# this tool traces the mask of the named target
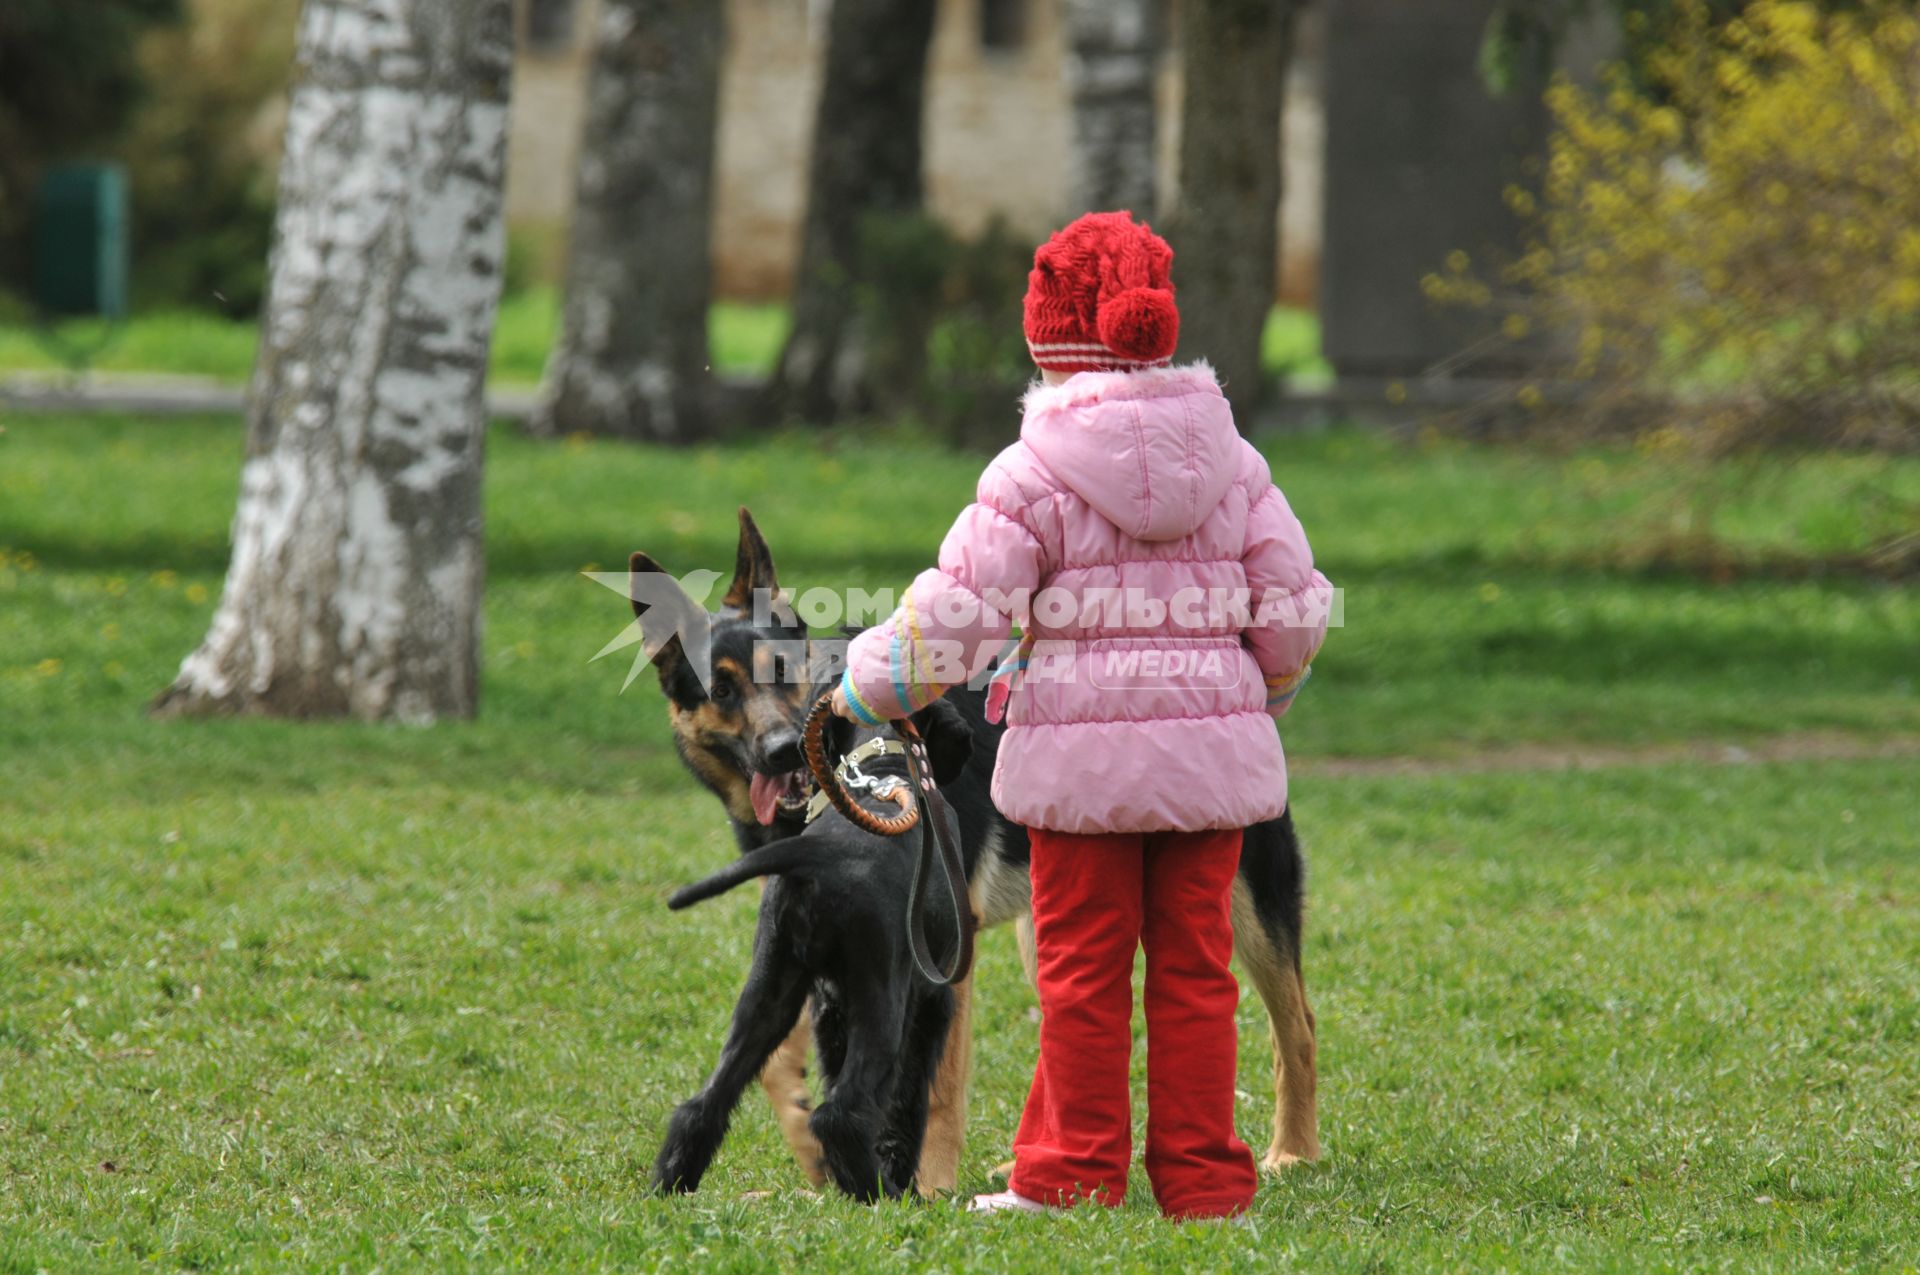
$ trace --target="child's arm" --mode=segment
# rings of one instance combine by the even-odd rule
[[[1037,589],[1042,573],[1043,547],[1019,515],[1024,507],[1019,489],[997,467],[990,467],[980,483],[976,502],[963,511],[943,541],[936,568],[924,572],[913,581],[900,608],[886,621],[852,639],[840,691],[854,717],[869,724],[904,717],[932,702],[952,686],[965,682],[992,660],[1011,630],[1008,599]]]
[[[1313,566],[1311,552],[1303,530],[1278,487],[1269,483],[1251,507],[1242,561],[1250,591],[1249,607],[1253,622],[1242,634],[1266,681],[1266,710],[1276,719],[1285,714],[1309,673],[1309,665],[1326,634],[1332,598],[1332,586]]]

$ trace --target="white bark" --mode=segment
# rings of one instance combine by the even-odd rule
[[[1156,203],[1155,136],[1156,125],[1155,74],[1158,50],[1154,0],[1066,0],[1067,42],[1066,76],[1072,103],[1072,142],[1069,177],[1070,212],[1128,210],[1143,219],[1153,217]]]
[[[307,0],[301,19],[298,71],[287,124],[270,283],[250,397],[247,447],[227,582],[211,630],[155,706],[163,712],[241,712],[417,721],[472,714],[477,698],[484,378],[504,264],[502,198],[512,45],[510,0]]]

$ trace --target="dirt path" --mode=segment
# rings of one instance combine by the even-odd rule
[[[1465,752],[1445,757],[1324,758],[1289,755],[1289,770],[1298,775],[1337,777],[1411,776],[1603,769],[1681,764],[1740,765],[1803,761],[1856,760],[1912,757],[1920,760],[1920,736],[1906,735],[1871,737],[1836,731],[1809,731],[1783,734],[1742,741],[1698,740],[1636,746],[1541,743]]]

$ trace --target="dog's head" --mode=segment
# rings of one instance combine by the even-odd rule
[[[664,634],[652,657],[666,698],[677,749],[689,767],[724,803],[731,818],[742,824],[801,823],[811,789],[801,749],[801,728],[812,697],[808,635],[779,590],[772,554],[747,509],[742,507],[735,573],[717,612],[709,614],[682,591],[651,556],[635,551],[629,561],[629,593],[650,647]],[[689,653],[682,634],[697,634],[706,649]],[[707,680],[702,683],[700,663],[707,665]]]

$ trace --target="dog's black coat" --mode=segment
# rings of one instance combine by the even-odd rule
[[[760,907],[751,965],[718,1064],[701,1091],[677,1109],[654,1169],[655,1187],[684,1192],[694,1191],[718,1150],[739,1097],[810,1002],[826,1096],[809,1121],[829,1176],[841,1190],[860,1200],[898,1196],[912,1187],[926,1124],[929,1090],[953,1013],[953,991],[925,979],[911,958],[905,921],[912,867],[925,826],[894,838],[874,836],[829,809],[799,834],[750,851],[724,870],[675,893],[669,905],[681,909],[759,877],[771,877]],[[949,784],[961,775],[970,746],[966,723],[953,705],[937,703],[916,716],[938,783]],[[950,907],[937,889],[922,905],[927,941],[940,962],[950,961],[959,941]],[[870,774],[905,774],[899,758],[883,756],[863,767]],[[843,750],[854,745],[848,723],[835,722]]]

